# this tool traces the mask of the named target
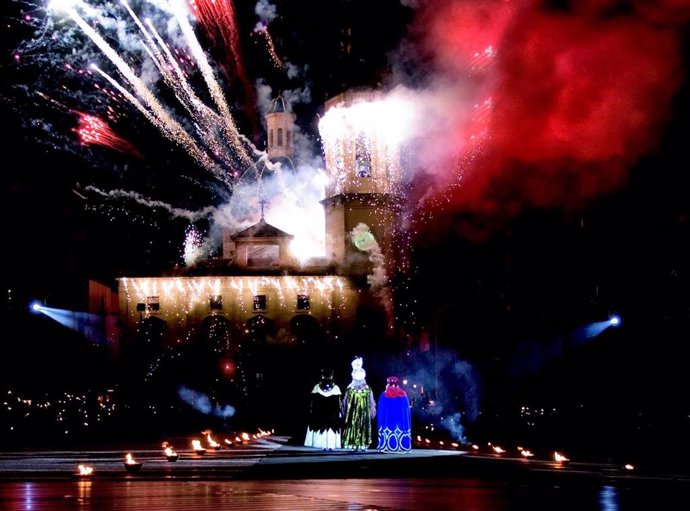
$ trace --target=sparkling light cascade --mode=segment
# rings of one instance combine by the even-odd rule
[[[148,12],[155,8],[158,22],[175,27],[180,41],[185,45],[182,52],[170,48],[171,44],[163,39],[151,18],[142,21],[129,4],[123,0],[119,6],[106,3],[94,5],[77,0],[51,2],[49,14],[65,13],[98,48],[116,69],[126,83],[122,83],[96,64],[92,64],[91,69],[102,77],[166,137],[183,147],[194,160],[230,187],[248,171],[254,167],[254,161],[262,156],[244,136],[239,133],[221,87],[189,20],[188,4],[180,0],[172,0],[164,4],[142,3]],[[131,59],[120,53],[109,41],[124,38],[117,30],[126,31],[128,45],[139,47],[155,66],[164,82],[173,92],[181,107],[186,111],[194,126],[192,133],[170,113],[169,107],[162,103],[142,77],[147,59],[141,58],[139,70],[132,67]],[[194,90],[182,65],[193,65],[202,76],[213,107],[205,103]],[[127,18],[133,23],[137,32],[127,22]]]

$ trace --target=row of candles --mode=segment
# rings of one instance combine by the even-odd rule
[[[227,446],[248,444],[251,440],[256,440],[271,435],[273,432],[265,431],[260,429],[259,432],[251,435],[245,432],[239,434],[232,439],[225,438],[223,443]],[[127,453],[124,462],[124,467],[127,472],[138,472],[143,465],[143,462],[137,461],[131,453]],[[168,462],[176,462],[181,457],[167,441],[162,443],[163,454]],[[94,471],[94,467],[84,464],[78,464],[78,476],[87,477],[93,475]],[[215,450],[220,450],[223,445],[215,440],[209,431],[204,431],[209,448]],[[204,455],[207,450],[197,438],[191,441],[192,449],[196,455]]]
[[[557,451],[553,451],[553,461],[562,466],[566,465],[570,462],[570,458]],[[501,447],[490,442],[487,443],[490,454],[501,455],[507,452],[506,450]],[[424,447],[431,448],[433,443],[430,439],[417,436],[416,439],[417,440],[416,444],[420,447]],[[534,457],[534,455],[530,450],[518,445],[517,450],[522,458],[527,459]],[[443,440],[439,440],[437,445],[441,448],[447,448],[447,445],[454,449],[458,449],[462,446],[456,442],[451,442],[447,443]],[[471,444],[471,449],[475,452],[480,452],[480,447],[476,444]],[[634,470],[635,467],[631,464],[626,464],[622,466],[626,470]]]

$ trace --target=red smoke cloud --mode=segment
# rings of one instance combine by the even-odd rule
[[[682,0],[650,1],[576,0],[565,8],[562,0],[558,8],[538,0],[489,0],[473,1],[432,1],[421,7],[414,31],[424,51],[430,55],[439,81],[456,88],[455,101],[446,111],[451,112],[443,140],[419,144],[436,149],[432,160],[422,160],[423,171],[433,179],[433,191],[425,190],[426,201],[420,213],[438,218],[448,213],[469,212],[489,220],[506,219],[527,207],[577,207],[595,195],[608,192],[625,183],[629,169],[644,155],[654,151],[671,114],[672,100],[684,78],[680,36],[682,27],[690,20],[690,2]],[[473,92],[473,102],[467,103],[468,86]]]

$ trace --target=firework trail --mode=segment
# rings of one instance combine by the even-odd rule
[[[252,114],[255,101],[255,95],[254,90],[248,78],[244,67],[240,45],[234,5],[232,0],[188,0],[192,13],[202,27],[214,46],[219,50],[219,54],[224,58],[223,66],[228,74],[233,74],[238,77],[244,89],[245,99],[245,113]],[[253,114],[249,118],[255,123]]]
[[[214,46],[222,50],[227,57],[224,62],[228,69],[233,71],[243,83],[247,89],[252,89],[243,66],[234,6],[232,0],[188,0],[192,13],[201,25]]]
[[[266,25],[262,23],[258,23],[254,29],[253,33],[263,37],[265,41],[266,49],[275,67],[279,69],[283,69],[283,64],[281,60],[276,53],[273,41],[269,33]]]
[[[119,136],[109,127],[107,123],[97,116],[79,112],[77,112],[78,120],[78,126],[76,129],[80,142],[85,145],[100,145],[111,148],[120,152],[127,153],[141,158],[140,154],[132,144]]]
[[[73,130],[77,133],[80,143],[84,145],[101,145],[139,158],[143,158],[134,145],[120,136],[102,119],[99,116],[72,109],[44,93],[40,91],[35,91],[36,96],[40,97],[50,106],[61,112],[67,112],[77,116],[77,127]],[[116,117],[116,113],[113,109],[108,109],[108,118],[112,120]]]
[[[220,118],[224,123],[226,134],[230,137],[233,145],[244,164],[251,164],[252,160],[244,150],[240,136],[234,124],[233,118],[228,105],[225,100],[221,87],[214,77],[214,73],[207,59],[205,54],[194,33],[193,29],[186,16],[187,12],[184,8],[182,0],[171,0],[171,6],[181,29],[186,38],[193,55],[201,71],[210,93],[213,100],[220,112]],[[239,59],[239,53],[236,47],[232,47],[235,56]]]

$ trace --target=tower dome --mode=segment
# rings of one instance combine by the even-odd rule
[[[282,113],[289,112],[290,110],[289,104],[285,101],[283,97],[279,95],[270,102],[270,105],[266,113],[268,114],[275,113]]]

